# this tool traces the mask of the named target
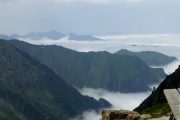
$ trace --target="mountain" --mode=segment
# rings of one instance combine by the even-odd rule
[[[54,71],[58,75],[62,77],[68,83],[79,88],[87,87],[94,88],[103,88],[111,91],[130,92],[137,92],[142,91],[149,90],[149,84],[153,84],[159,82],[159,78],[164,78],[165,76],[163,69],[156,69],[148,67],[142,60],[137,57],[133,56],[119,55],[113,54],[106,52],[91,52],[87,53],[79,52],[68,49],[61,46],[51,45],[47,46],[41,45],[34,45],[20,41],[14,40],[8,41],[14,46],[23,51],[27,53],[32,57],[38,60],[42,63],[46,65]]]
[[[96,110],[104,107],[108,107],[111,105],[106,101],[102,99],[98,101],[90,97],[81,95],[76,89],[67,84],[58,76],[51,70],[47,67],[36,60],[30,57],[30,56],[11,45],[6,41],[0,39],[0,119],[5,120],[45,120],[46,117],[52,120],[67,120],[70,118],[80,114],[86,110],[90,110],[94,109]]]
[[[71,33],[68,35],[70,41],[71,40],[80,40],[78,41],[87,40],[102,40],[100,39],[90,35],[80,35],[73,33]]]
[[[10,35],[0,34],[0,39],[9,40],[13,39],[17,39],[21,37],[20,35],[14,34]]]
[[[66,34],[56,31],[50,31],[48,32],[38,32],[36,33],[34,32],[23,35],[19,35],[15,34],[9,35],[0,34],[0,39],[10,40],[11,39],[29,39],[38,40],[45,39],[58,40],[64,37],[68,37],[69,40],[75,40],[79,41],[88,40],[102,40],[91,35],[79,35],[74,33],[70,33],[66,35]]]
[[[65,34],[55,31],[51,31],[47,32],[43,32],[31,33],[21,36],[23,38],[29,39],[38,40],[45,38],[55,40],[61,39],[61,38],[65,37]]]
[[[168,75],[165,79],[159,86],[156,90],[153,91],[151,95],[140,104],[140,106],[139,106],[134,110],[142,113],[144,113],[156,114],[156,112],[160,115],[168,114],[166,113],[170,112],[170,109],[169,108],[163,92],[164,89],[166,89],[179,88],[180,86],[180,65],[179,67],[175,72],[170,75]]]
[[[11,39],[17,39],[15,38],[11,38],[10,36],[2,34],[0,34],[0,39],[10,40]]]
[[[166,65],[178,59],[174,57],[170,57],[161,53],[156,52],[152,51],[148,51],[136,52],[132,52],[125,49],[121,49],[123,50],[120,50],[114,54],[125,55],[136,56],[143,60],[147,65],[151,66],[155,66]]]

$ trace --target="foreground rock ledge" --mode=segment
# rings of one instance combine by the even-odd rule
[[[152,115],[146,114],[141,115],[137,112],[136,112],[125,110],[103,110],[102,112],[102,116],[101,120],[145,120],[153,118],[150,116]]]

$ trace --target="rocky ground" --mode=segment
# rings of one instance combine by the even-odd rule
[[[165,116],[158,118],[153,118],[149,120],[169,120],[170,116]]]
[[[102,116],[101,120],[169,120],[169,116],[164,116],[157,118],[151,118],[153,117],[149,114],[139,114],[138,112],[123,110],[103,110],[102,112]]]

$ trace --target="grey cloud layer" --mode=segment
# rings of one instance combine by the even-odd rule
[[[1,12],[0,10],[0,33],[22,33],[42,31],[57,30],[64,32],[75,32],[81,34],[120,34],[153,33],[176,33],[180,32],[180,23],[179,25],[180,17],[180,5],[178,0],[128,0],[0,0],[1,4],[0,5]]]
[[[86,3],[101,4],[116,3],[134,3],[149,2],[154,2],[154,1],[158,2],[163,0],[159,0],[158,1],[154,0],[0,0],[0,2],[17,2],[28,1],[32,1],[39,2],[37,1],[47,2],[45,1],[53,2],[68,3]],[[170,0],[173,1],[178,1],[176,0]],[[164,0],[165,1],[170,1],[168,0]]]

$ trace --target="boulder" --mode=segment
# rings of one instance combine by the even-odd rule
[[[140,118],[140,114],[136,112],[125,110],[103,110],[102,113],[102,119],[100,120],[139,120]]]
[[[149,114],[142,114],[141,116],[140,114],[140,119],[143,120],[147,120],[152,118],[153,117]]]

